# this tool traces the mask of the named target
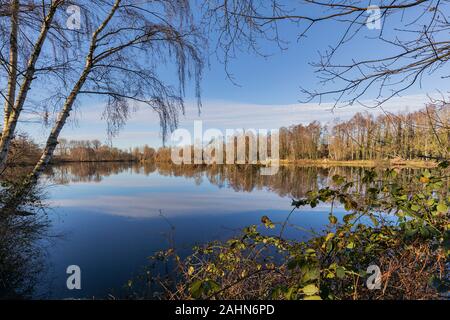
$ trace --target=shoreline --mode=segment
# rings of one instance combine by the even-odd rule
[[[300,159],[296,160],[288,159],[281,159],[279,162],[280,166],[305,166],[328,167],[363,167],[370,168],[368,167],[389,168],[387,167],[396,168],[436,168],[439,162],[432,160],[428,161],[422,160],[400,160],[396,159],[386,160],[340,160],[318,159],[313,160],[309,159]],[[59,165],[81,163],[129,163],[140,164],[151,163],[153,162],[146,162],[135,160],[86,160],[82,161],[74,160],[57,160],[52,162],[48,165]],[[13,166],[24,167],[33,166],[34,164],[18,163]],[[164,163],[173,165],[173,163],[169,161],[155,161],[154,163]],[[221,164],[225,166],[230,164]],[[242,164],[246,166],[250,164]],[[261,165],[260,163],[255,165]],[[206,164],[201,164],[206,166]]]
[[[313,160],[309,159],[301,159],[295,160],[285,159],[281,159],[279,163],[284,166],[287,165],[308,166],[329,167],[382,167],[405,168],[437,168],[438,162],[432,160],[428,161],[422,160],[400,160],[396,159],[384,160],[340,160],[318,159]],[[135,163],[139,164],[152,163],[150,162],[145,162],[134,160],[107,160],[85,161],[79,161],[73,160],[69,161],[59,161],[52,163],[53,165],[58,164],[83,163]],[[156,161],[153,163],[162,163],[173,164],[171,161]]]
[[[280,160],[280,165],[294,165],[313,166],[334,167],[338,166],[357,167],[387,167],[410,168],[432,168],[437,167],[438,163],[436,161],[414,160],[399,160],[395,159],[385,160],[339,160],[319,159],[315,160],[303,159],[295,160],[284,159]]]
[[[74,163],[111,163],[115,162],[126,163],[139,163],[139,161],[137,160],[60,160],[58,159],[49,163],[53,165],[55,164]]]

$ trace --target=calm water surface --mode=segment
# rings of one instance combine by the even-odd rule
[[[252,224],[259,224],[261,216],[267,215],[274,221],[284,221],[290,210],[291,199],[303,197],[307,191],[327,185],[334,174],[342,174],[356,180],[360,179],[362,168],[352,168],[282,167],[275,176],[261,176],[255,166],[184,167],[107,163],[100,164],[85,163],[52,167],[45,179],[49,206],[48,215],[51,221],[50,234],[56,236],[43,242],[45,267],[39,276],[34,298],[70,298],[91,297],[104,298],[110,293],[120,296],[127,281],[140,273],[148,262],[148,257],[157,251],[168,248],[172,237],[177,249],[186,254],[193,245],[216,239],[224,239],[239,232],[242,227]],[[311,209],[303,209],[292,216],[290,222],[307,229],[320,230],[327,222],[329,207],[324,205]],[[66,268],[70,265],[79,265],[82,272],[82,290],[68,290],[66,286]],[[290,230],[285,236],[298,238],[307,237],[307,233]],[[338,216],[344,213],[338,208]]]

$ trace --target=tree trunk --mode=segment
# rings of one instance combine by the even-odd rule
[[[11,111],[14,104],[17,78],[17,66],[18,48],[17,44],[18,28],[19,21],[18,20],[19,4],[19,0],[11,0],[11,16],[10,23],[11,23],[10,38],[9,70],[7,90],[7,95],[5,100],[4,111],[4,119],[3,130],[5,131],[8,125],[8,122]]]
[[[51,7],[49,12],[45,18],[41,28],[40,33],[28,62],[23,83],[22,84],[13,108],[10,110],[10,114],[5,127],[4,127],[2,136],[0,142],[0,172],[4,169],[7,159],[10,147],[15,131],[19,117],[35,74],[35,66],[50,28],[56,10],[60,3],[61,2],[55,2]]]
[[[46,145],[42,154],[39,160],[35,166],[32,173],[31,172],[30,180],[33,184],[38,179],[40,175],[45,169],[48,164],[52,158],[55,149],[58,143],[58,138],[61,131],[65,124],[67,119],[70,115],[72,108],[77,96],[85,81],[90,69],[91,68],[87,66],[82,75],[74,87],[68,98],[67,98],[63,108],[60,113],[56,122],[47,140]]]
[[[92,68],[94,62],[93,61],[94,52],[97,44],[97,37],[110,21],[117,10],[121,1],[122,0],[116,0],[108,15],[102,23],[93,34],[92,36],[88,54],[86,58],[86,64],[80,77],[67,98],[55,124],[47,140],[45,148],[39,160],[35,166],[29,178],[29,183],[35,183],[41,174],[45,169],[51,160],[55,149],[58,143],[58,138],[61,131],[65,124],[67,119],[70,115],[72,108],[77,96],[84,84]]]

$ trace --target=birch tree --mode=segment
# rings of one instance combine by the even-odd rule
[[[37,62],[41,55],[44,44],[48,37],[48,33],[54,21],[56,11],[63,1],[52,1],[49,5],[36,6],[36,15],[30,15],[28,6],[23,16],[22,14],[19,0],[12,0],[9,5],[9,11],[4,9],[8,4],[2,2],[2,7],[3,16],[9,17],[10,24],[9,41],[9,60],[3,58],[3,53],[1,56],[2,67],[7,71],[7,76],[8,82],[6,94],[2,93],[2,97],[4,97],[4,117],[2,134],[0,142],[0,172],[5,166],[12,139],[13,139],[19,117],[24,107],[32,83],[35,79],[37,68]],[[22,51],[26,52],[29,47],[30,51],[23,70],[18,59],[19,47],[19,33],[22,17],[24,20],[24,27],[21,31],[21,36],[24,38]],[[24,33],[33,30],[37,25],[40,25],[35,37]],[[26,19],[32,19],[32,22],[25,20]],[[16,86],[19,89],[16,95]],[[50,42],[54,38],[50,36]]]
[[[105,102],[104,117],[108,124],[108,133],[113,136],[125,123],[134,107],[138,105],[146,105],[158,114],[163,137],[177,126],[179,114],[184,112],[185,83],[191,78],[195,84],[195,92],[200,108],[200,81],[203,64],[202,51],[205,43],[195,25],[188,0],[148,1],[114,0],[74,1],[26,2],[19,0],[1,4],[0,16],[11,21],[8,25],[11,33],[27,31],[32,36],[26,36],[17,50],[12,37],[9,47],[10,61],[1,60],[3,65],[18,71],[21,77],[14,82],[14,72],[8,72],[8,83],[20,84],[18,93],[14,93],[13,85],[8,87],[5,97],[5,120],[0,146],[0,166],[5,166],[9,147],[25,105],[30,102],[30,108],[37,110],[41,107],[55,115],[43,152],[30,177],[30,181],[35,181],[52,158],[60,134],[81,96],[100,96]],[[66,9],[74,5],[80,10],[80,29],[68,27]],[[175,83],[164,82],[159,73],[165,69],[171,70],[173,65],[179,80]],[[31,48],[23,70],[19,61],[14,62],[14,52],[27,52],[27,47]],[[36,86],[31,99],[29,95],[32,82]],[[41,18],[39,31],[34,27]],[[30,45],[33,34],[36,40]],[[36,97],[43,97],[37,104]]]

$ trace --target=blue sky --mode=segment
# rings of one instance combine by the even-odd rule
[[[328,46],[336,43],[343,28],[334,22],[327,22],[315,28],[309,33],[308,38],[297,41],[299,27],[290,23],[281,24],[281,36],[288,41],[287,50],[281,51],[272,43],[260,41],[261,51],[271,55],[266,58],[245,51],[238,54],[238,58],[230,61],[229,69],[238,85],[233,84],[227,77],[223,65],[214,54],[210,54],[208,67],[204,71],[203,80],[201,84],[203,108],[199,117],[195,105],[192,84],[188,84],[186,99],[186,117],[181,116],[180,127],[191,129],[194,120],[203,120],[205,128],[262,128],[269,129],[317,120],[327,122],[336,119],[346,120],[359,111],[368,111],[376,114],[384,111],[379,109],[375,110],[356,106],[341,108],[331,111],[332,100],[324,101],[321,106],[316,102],[305,104],[298,102],[306,97],[300,93],[300,86],[312,89],[319,87],[317,75],[309,63],[318,60],[318,52],[326,50]],[[61,136],[68,139],[98,139],[104,143],[107,138],[105,121],[101,119],[103,108],[102,101],[92,98],[82,98],[72,120],[64,129]],[[125,127],[113,141],[114,145],[121,148],[127,148],[147,144],[160,147],[161,140],[157,115],[142,105],[131,117]],[[395,98],[384,106],[385,111],[412,111],[423,107],[428,100],[427,94],[436,95],[436,89],[444,89],[444,81],[440,79],[440,74],[436,73],[423,79],[422,86],[416,85],[404,93],[402,97]],[[341,49],[337,54],[337,61],[349,61],[349,59],[375,58],[394,51],[388,47],[370,38],[377,35],[377,31],[367,29]],[[39,142],[43,142],[49,129],[38,124],[31,126],[27,124],[25,129]],[[170,82],[175,82],[176,76],[168,69],[161,75]],[[375,97],[375,91],[370,91],[364,102],[371,104],[371,98]],[[26,126],[21,126],[22,131]]]

